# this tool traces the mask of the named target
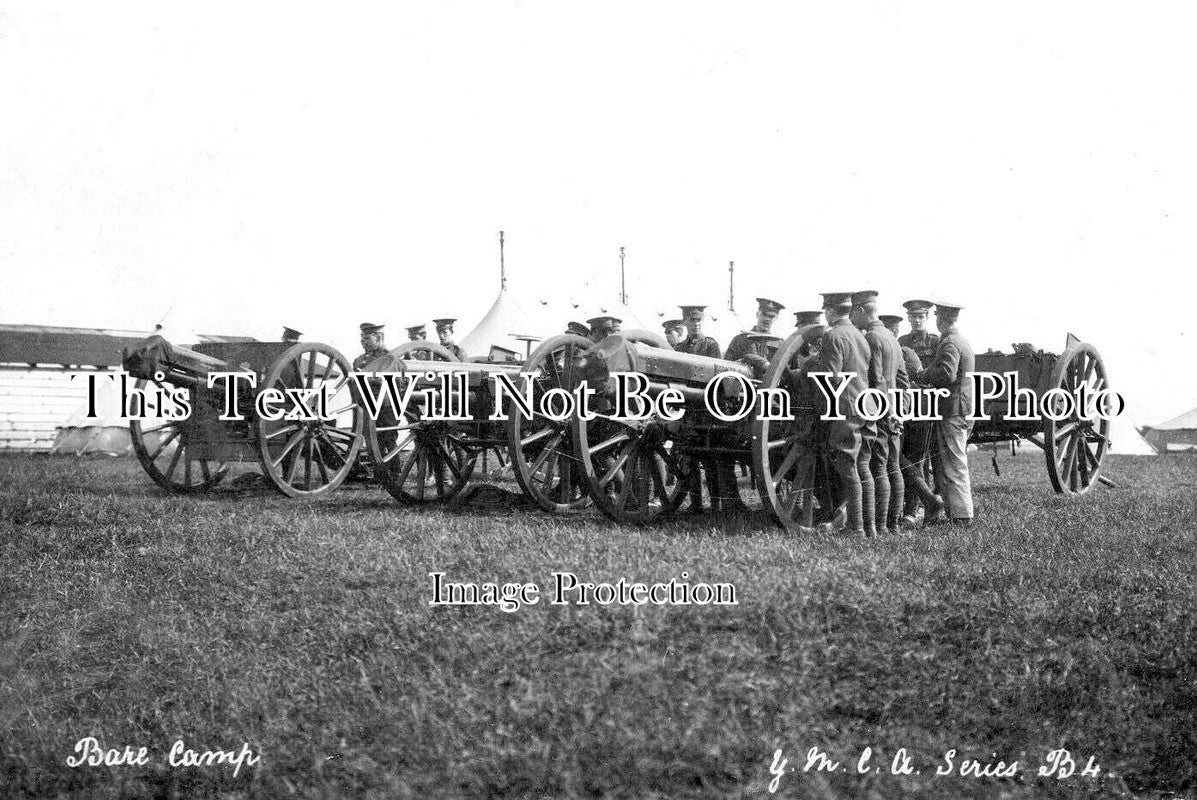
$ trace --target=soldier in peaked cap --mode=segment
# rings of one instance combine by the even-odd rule
[[[297,343],[302,335],[302,333],[292,328],[284,326],[282,336],[282,341],[288,343]]]
[[[908,525],[914,524],[920,503],[928,514],[935,514],[941,506],[940,500],[930,490],[927,483],[931,478],[931,457],[933,442],[933,424],[928,421],[910,421],[904,425],[902,454],[906,495],[903,522]],[[903,303],[911,329],[910,333],[898,337],[899,344],[913,352],[920,362],[920,369],[909,370],[911,381],[915,388],[919,387],[917,376],[922,366],[930,364],[935,354],[940,336],[927,330],[928,314],[934,303],[923,299],[912,299]]]
[[[439,318],[433,320],[440,344],[451,352],[461,361],[465,361],[466,356],[463,350],[453,341],[455,318]]]
[[[721,358],[722,350],[714,338],[702,335],[702,327],[705,316],[705,305],[691,305],[689,306],[679,306],[682,312],[683,321],[688,333],[686,338],[674,346],[676,351],[717,358]]]
[[[911,327],[911,332],[899,337],[899,343],[914,350],[923,364],[929,363],[934,355],[940,337],[936,334],[927,330],[927,326],[929,310],[934,304],[929,301],[920,299],[911,299],[902,304],[907,310],[907,318]]]
[[[900,522],[902,526],[913,526],[917,521],[916,514],[920,504],[933,512],[942,507],[942,502],[927,483],[926,469],[919,458],[925,458],[929,468],[929,457],[926,453],[925,444],[929,437],[931,422],[909,420],[898,422],[901,432],[899,463],[905,494]],[[903,391],[918,388],[914,378],[923,368],[920,358],[911,347],[902,345],[903,363],[897,372],[897,387]],[[899,315],[878,315],[887,328],[897,338],[903,317]],[[906,395],[899,398],[905,409],[909,409],[911,401]],[[916,452],[916,460],[911,460],[912,451]]]
[[[875,421],[874,436],[869,443],[870,457],[870,472],[873,480],[876,509],[876,525],[879,532],[896,533],[903,510],[904,488],[900,465],[900,448],[901,424],[897,417],[895,408],[891,404],[890,413]],[[890,398],[898,387],[900,372],[902,382],[908,382],[901,347],[893,334],[877,316],[877,291],[865,290],[852,294],[851,320],[863,333],[870,350],[868,377],[869,388],[880,390]]]
[[[824,311],[829,327],[822,338],[815,371],[831,373],[830,384],[838,387],[842,376],[851,375],[837,401],[837,410],[840,420],[824,420],[823,428],[832,468],[838,480],[837,501],[846,504],[848,532],[859,535],[875,534],[875,504],[872,479],[869,467],[869,439],[873,431],[873,424],[862,417],[856,409],[856,399],[867,387],[867,378],[870,360],[870,348],[864,336],[851,322],[852,294],[846,292],[824,293]]]
[[[354,359],[352,367],[356,370],[361,370],[370,362],[388,352],[384,344],[384,335],[383,331],[384,325],[364,322],[360,326],[360,341],[364,352]]]
[[[670,319],[662,323],[662,327],[664,332],[665,337],[671,346],[676,348],[679,343],[685,339],[688,334],[684,321],[681,319]]]
[[[934,449],[932,463],[952,523],[969,525],[974,515],[967,455],[967,443],[973,424],[968,418],[973,402],[972,383],[968,376],[975,370],[975,357],[970,345],[957,329],[957,322],[962,306],[956,303],[936,301],[936,321],[941,337],[931,364],[919,373],[917,380],[926,385],[950,390],[948,396],[940,400],[938,409],[941,419],[934,423]],[[929,513],[923,524],[934,524],[940,521],[936,515]]]
[[[702,334],[702,329],[706,305],[681,305],[680,308],[687,335],[673,347],[676,351],[714,358],[721,358],[722,350],[715,339]],[[702,493],[702,476],[705,472],[707,487],[713,509],[717,509],[721,502],[721,496],[718,486],[718,468],[712,458],[691,460],[692,470],[689,491],[691,501],[689,513],[701,513],[703,508]]]
[[[426,324],[422,323],[405,328],[410,341],[423,341],[427,339]]]
[[[820,310],[812,310],[808,311],[800,311],[794,312],[795,318],[795,328],[805,327],[809,325],[821,324],[823,321],[823,312]]]
[[[590,328],[592,341],[598,342],[613,334],[620,332],[622,320],[616,317],[609,315],[600,315],[587,320],[587,324]]]
[[[566,326],[565,333],[568,334],[580,336],[585,338],[589,338],[591,334],[590,328],[586,325],[580,322],[574,321],[569,321]]]
[[[753,367],[754,371],[762,374],[768,365],[769,353],[765,341],[759,337],[751,337],[752,333],[769,334],[780,311],[784,306],[779,302],[765,298],[756,298],[758,305],[755,325],[750,331],[737,334],[731,341],[723,356],[724,360],[743,361]]]

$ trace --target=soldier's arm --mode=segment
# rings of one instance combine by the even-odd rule
[[[884,382],[884,358],[883,343],[879,341],[877,336],[866,336],[866,341],[869,346],[870,352],[868,371],[868,387],[873,388],[880,388]]]
[[[960,350],[954,342],[950,341],[941,345],[937,351],[935,362],[928,368],[921,371],[918,375],[919,382],[938,388],[946,388],[952,386],[956,381],[960,358]]]
[[[743,345],[747,342],[744,337],[738,336],[732,339],[726,351],[723,356],[724,360],[738,361],[744,354],[746,349]]]
[[[712,338],[708,340],[707,351],[707,355],[717,359],[721,357],[721,349],[717,341]]]

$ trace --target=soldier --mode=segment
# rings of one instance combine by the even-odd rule
[[[752,366],[755,372],[762,373],[767,367],[770,355],[766,344],[767,340],[760,337],[751,337],[752,333],[769,334],[780,311],[784,306],[779,302],[765,298],[756,298],[758,305],[755,324],[751,331],[738,334],[734,336],[723,356],[724,360],[741,361]]]
[[[571,321],[567,323],[565,333],[568,334],[579,336],[589,339],[591,335],[590,327],[580,322]]]
[[[675,346],[676,351],[717,358],[721,357],[722,351],[717,341],[702,334],[705,306],[700,305],[679,306],[683,313],[683,320],[688,333],[687,337]]]
[[[912,436],[919,436],[918,425],[927,430],[930,422],[898,421],[901,432],[901,445],[899,455],[899,464],[905,491],[904,507],[900,522],[901,526],[909,527],[917,523],[916,513],[920,503],[933,513],[942,508],[942,502],[927,483],[922,463],[910,460],[908,443]],[[914,379],[923,368],[921,360],[910,346],[901,345],[904,364],[899,370],[897,386],[901,390],[917,389]],[[897,338],[903,317],[896,315],[880,315],[879,318]],[[910,401],[905,396],[900,399],[909,407]]]
[[[360,324],[360,341],[364,352],[353,360],[353,368],[360,371],[370,362],[388,352],[384,344],[384,335],[383,331],[384,325],[365,322]]]
[[[587,324],[590,328],[592,341],[597,342],[601,341],[609,336],[620,332],[622,320],[610,315],[601,315],[587,320]]]
[[[899,460],[901,428],[895,409],[891,406],[890,413],[875,421],[875,435],[870,444],[870,472],[873,480],[876,509],[876,524],[879,532],[896,534],[903,508],[904,490]],[[900,371],[904,381],[908,383],[901,347],[893,334],[877,316],[877,292],[869,290],[857,292],[852,295],[851,321],[863,332],[870,349],[868,377],[869,387],[884,392],[888,398],[897,387]]]
[[[931,479],[932,423],[927,421],[910,421],[904,425],[903,435],[902,454],[906,495],[903,522],[908,525],[916,523],[920,502],[927,514],[935,514],[942,506],[942,502],[931,492],[927,482]],[[905,348],[909,348],[917,357],[920,363],[920,369],[909,370],[912,384],[917,384],[917,374],[923,366],[929,365],[934,357],[940,337],[926,329],[928,312],[933,304],[927,300],[912,299],[903,303],[912,332],[899,337],[898,341]]]
[[[409,341],[423,341],[427,340],[426,324],[420,322],[420,324],[412,326],[406,328],[407,335],[409,336]]]
[[[831,373],[830,382],[838,387],[841,375],[852,374],[838,400],[838,412],[844,420],[824,420],[823,427],[826,437],[826,446],[838,484],[836,500],[846,504],[848,532],[863,536],[876,534],[873,484],[869,467],[869,438],[872,434],[872,423],[864,420],[856,410],[856,399],[866,387],[870,358],[869,346],[862,333],[851,324],[849,317],[852,306],[852,294],[843,292],[824,294],[824,312],[829,326],[821,341],[816,371]]]
[[[968,376],[975,370],[975,359],[970,345],[958,331],[956,325],[962,305],[936,301],[936,323],[941,336],[931,365],[919,373],[916,380],[929,386],[948,389],[950,394],[939,402],[940,420],[934,424],[935,449],[933,458],[936,480],[942,492],[950,520],[954,524],[967,526],[972,522],[973,508],[967,452],[967,442],[973,423],[968,419],[973,401],[971,381]],[[943,522],[939,514],[929,511],[923,524],[931,525]]]
[[[302,333],[292,328],[285,326],[283,330],[282,341],[286,343],[293,344],[299,342]]]
[[[433,320],[440,344],[451,352],[461,361],[466,361],[466,356],[464,352],[453,340],[455,318],[440,318]]]
[[[924,365],[930,363],[935,353],[940,337],[926,329],[929,310],[933,304],[929,300],[913,299],[904,302],[903,306],[907,309],[907,318],[911,327],[911,332],[898,338],[899,344],[912,348]]]
[[[665,337],[668,342],[672,347],[676,348],[678,344],[686,338],[687,332],[684,321],[680,319],[671,319],[664,322],[662,325]]]
[[[821,324],[823,320],[823,312],[820,310],[812,311],[800,311],[794,312],[795,318],[795,328],[800,328],[812,325]]]

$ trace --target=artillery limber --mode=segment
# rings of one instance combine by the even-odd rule
[[[1012,397],[1009,383],[1002,383],[995,397],[986,397],[982,407],[985,418],[975,421],[970,442],[978,444],[1023,440],[1029,441],[1044,451],[1048,475],[1055,491],[1062,494],[1085,494],[1096,482],[1113,483],[1100,474],[1104,457],[1108,449],[1110,422],[1092,404],[1103,403],[1101,393],[1109,389],[1105,366],[1096,348],[1069,334],[1064,352],[1060,355],[1035,349],[1026,344],[1014,345],[1014,353],[990,352],[976,355],[976,372],[1017,375],[1019,387],[1031,390],[1020,397]],[[1077,396],[1088,399],[1088,403],[1076,400]]]
[[[523,362],[459,361],[453,353],[435,342],[408,342],[365,367],[365,371],[398,374],[394,389],[401,394],[411,383],[412,399],[399,414],[393,403],[381,407],[366,429],[375,473],[389,493],[403,504],[416,505],[447,501],[461,492],[474,478],[480,464],[492,456],[509,466],[522,491],[544,510],[563,511],[585,507],[590,501],[569,457],[565,423],[541,414],[526,416],[500,398],[493,375],[506,375],[517,390],[524,386],[524,374],[530,376],[534,408],[544,394],[569,382],[576,351],[590,343],[577,336],[558,336],[546,341]],[[453,411],[469,410],[460,419],[443,419],[456,401],[445,396],[459,393],[464,399]],[[492,419],[497,409],[503,409],[507,419]],[[454,372],[464,376],[464,381],[449,379]],[[440,414],[429,413],[439,406]]]
[[[152,402],[186,389],[191,409],[185,417],[172,419],[150,414],[130,422],[132,445],[143,468],[156,483],[174,493],[204,492],[216,486],[236,463],[257,462],[272,487],[290,497],[314,497],[334,491],[350,472],[362,442],[363,416],[351,397],[350,362],[332,346],[316,343],[259,342],[201,343],[192,348],[177,347],[155,335],[124,353],[124,370],[136,379],[135,389]],[[220,372],[248,373],[253,379],[231,379],[237,408],[229,409],[229,378],[209,386],[209,375]],[[269,388],[277,402],[259,406],[259,396]],[[242,419],[223,419],[234,409]]]

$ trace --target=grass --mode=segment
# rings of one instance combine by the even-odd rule
[[[1109,469],[1124,485],[1072,500],[1052,495],[1040,458],[1024,452],[995,478],[986,457],[973,456],[979,525],[871,541],[787,537],[759,516],[667,523],[647,530],[614,526],[592,511],[564,519],[536,512],[407,510],[376,490],[343,490],[324,501],[305,503],[262,493],[177,497],[160,492],[131,460],[94,461],[40,457],[0,457],[0,795],[6,796],[725,797],[765,797],[776,748],[800,769],[780,779],[779,797],[1162,797],[1169,791],[1197,795],[1197,544],[1197,457],[1110,458]],[[452,580],[548,583],[559,568],[589,580],[667,581],[687,571],[693,580],[733,582],[741,605],[734,607],[533,606],[508,614],[493,608],[431,608],[427,572],[444,569]],[[263,756],[257,768],[168,768],[165,751],[180,737],[191,749],[238,749],[244,741]],[[148,745],[152,762],[145,767],[66,767],[74,742],[90,734],[109,747]],[[962,758],[1020,760],[1023,780],[934,777],[942,753],[954,747]],[[1050,750],[1062,747],[1101,764],[1101,778],[1035,779],[1035,769]],[[800,766],[813,745],[844,762],[848,772],[803,774]],[[887,767],[899,746],[910,752],[921,775],[891,777]],[[852,768],[865,745],[885,772],[857,777]]]

